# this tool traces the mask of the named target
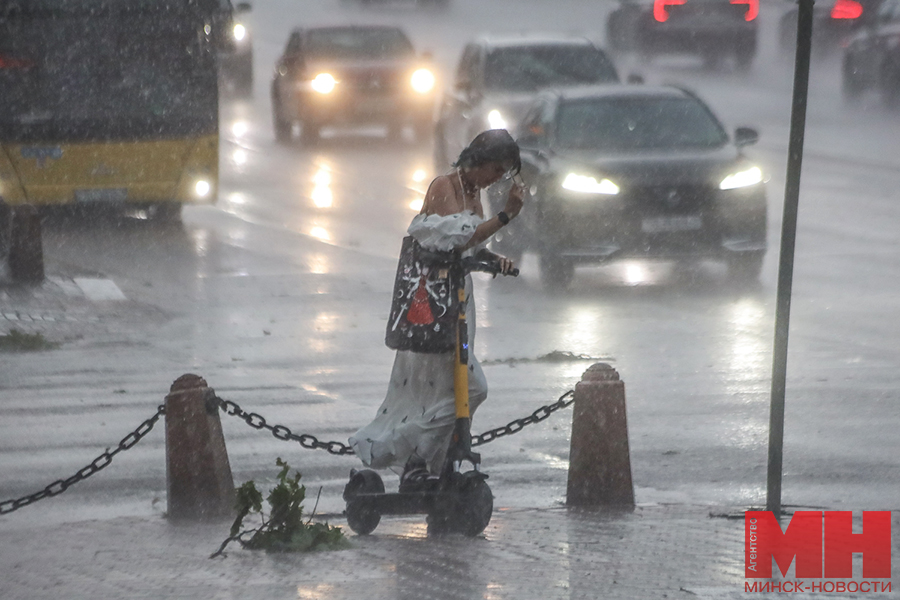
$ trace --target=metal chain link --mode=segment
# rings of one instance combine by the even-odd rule
[[[132,448],[145,436],[151,431],[156,423],[165,412],[165,405],[160,405],[154,415],[139,425],[137,429],[127,435],[122,439],[114,450],[107,449],[90,463],[65,480],[58,480],[50,484],[42,490],[20,498],[0,502],[0,515],[10,513],[18,509],[48,497],[55,496],[64,492],[72,485],[89,477],[109,465],[119,452]]]
[[[296,441],[303,447],[309,449],[322,449],[332,454],[339,455],[351,455],[356,453],[350,446],[337,441],[321,442],[315,436],[308,434],[295,435],[288,427],[281,425],[269,425],[265,418],[257,413],[247,412],[234,402],[216,396],[215,401],[226,414],[238,417],[254,428],[259,430],[266,429],[276,438],[285,441]]]
[[[555,403],[544,406],[536,410],[530,415],[526,417],[512,421],[508,425],[489,430],[479,435],[472,435],[472,447],[488,443],[498,438],[513,434],[522,430],[525,426],[540,422],[546,419],[554,412],[571,405],[574,401],[574,390],[569,390],[562,395]]]
[[[266,429],[279,440],[299,442],[306,449],[321,449],[336,455],[352,455],[356,453],[350,446],[337,441],[323,442],[318,440],[315,436],[308,434],[297,435],[284,425],[269,425],[265,418],[257,413],[249,413],[245,411],[236,403],[216,396],[215,401],[226,414],[238,417],[255,429]],[[490,430],[478,435],[472,436],[472,447],[488,443],[498,438],[516,433],[526,426],[545,420],[554,412],[571,405],[574,401],[574,390],[568,390],[557,401],[552,404],[541,407],[528,416],[513,421],[507,425]]]

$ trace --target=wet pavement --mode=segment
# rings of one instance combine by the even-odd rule
[[[736,510],[712,511],[707,507],[656,505],[621,513],[554,508],[536,509],[497,509],[484,535],[474,538],[455,536],[426,538],[423,517],[386,518],[371,536],[350,536],[352,549],[331,552],[271,554],[231,547],[224,558],[207,558],[227,536],[228,523],[173,525],[162,518],[144,519],[128,518],[72,523],[51,527],[24,518],[2,525],[3,551],[0,566],[4,579],[0,596],[6,600],[80,599],[97,598],[278,600],[291,598],[324,600],[393,599],[406,600],[543,599],[782,598],[780,593],[745,593],[743,573],[743,521]],[[835,597],[890,598],[891,594],[871,593],[855,595],[803,594],[805,598]],[[343,520],[335,515],[329,522],[346,526]]]

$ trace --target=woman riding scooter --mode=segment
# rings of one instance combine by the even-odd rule
[[[373,469],[402,468],[401,491],[412,489],[438,477],[445,466],[445,458],[457,417],[454,389],[454,352],[430,353],[397,350],[386,396],[373,421],[356,432],[348,441],[365,465]],[[511,187],[504,210],[495,215],[485,218],[479,192],[507,176],[517,175],[521,167],[518,145],[506,130],[489,130],[479,134],[461,154],[449,173],[435,177],[428,189],[421,212],[413,220],[407,231],[423,249],[441,252],[457,251],[464,257],[478,253],[479,259],[491,259],[497,262],[500,274],[508,274],[514,271],[513,261],[478,248],[518,215],[523,205],[524,188],[520,183]],[[474,354],[475,320],[471,277],[465,276],[465,321],[468,333],[468,410],[472,413],[487,396],[487,386],[484,374]]]

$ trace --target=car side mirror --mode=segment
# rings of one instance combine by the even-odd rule
[[[247,2],[240,2],[235,5],[235,12],[241,13],[250,12],[252,9],[252,5]]]
[[[734,142],[737,147],[742,147],[752,145],[758,142],[759,138],[759,134],[756,129],[748,127],[739,127],[735,129],[734,138]]]

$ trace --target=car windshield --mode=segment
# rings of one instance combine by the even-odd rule
[[[306,56],[315,57],[361,59],[385,59],[406,57],[414,54],[414,50],[410,41],[402,31],[396,29],[382,28],[365,29],[361,28],[333,28],[308,31],[305,47]]]
[[[727,142],[727,135],[720,124],[703,104],[691,98],[626,97],[566,101],[560,108],[558,119],[558,141],[561,146],[569,148],[624,151],[635,150],[720,147]]]
[[[507,91],[531,91],[548,87],[583,84],[591,84],[617,81],[618,77],[613,65],[602,52],[591,46],[560,45],[556,46],[500,48],[490,53],[485,64],[485,85],[487,89]]]

